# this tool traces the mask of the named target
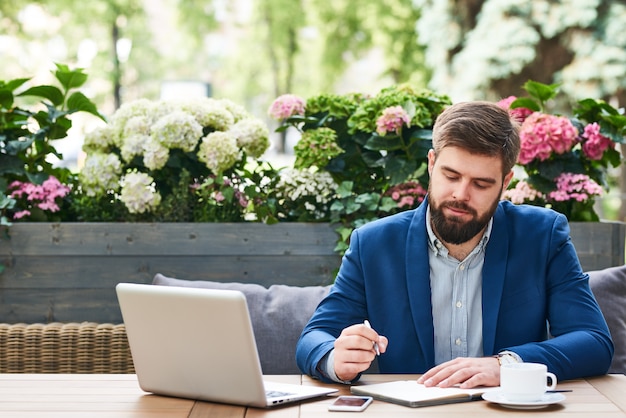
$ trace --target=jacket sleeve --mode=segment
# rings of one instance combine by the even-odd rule
[[[298,366],[303,373],[317,378],[323,381],[331,382],[318,366],[319,361],[334,347],[334,342],[345,327],[363,322],[367,317],[365,294],[359,259],[359,244],[358,231],[355,231],[352,236],[350,246],[343,258],[337,278],[329,293],[317,308],[311,319],[305,327],[296,346],[296,359]]]
[[[554,221],[550,237],[549,251],[545,273],[545,290],[547,306],[548,339],[538,342],[530,342],[505,348],[518,353],[525,362],[537,362],[546,364],[549,370],[556,374],[559,380],[563,380],[605,374],[610,366],[614,350],[609,330],[599,307],[590,289],[588,275],[582,272],[575,249],[569,235],[569,227],[565,217],[559,214]]]

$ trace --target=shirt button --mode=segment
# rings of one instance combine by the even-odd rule
[[[462,306],[462,302],[461,301],[457,301],[456,303],[456,307],[459,308],[463,307]]]
[[[460,346],[462,341],[460,340],[462,339],[458,338],[455,340],[455,344],[458,346]]]
[[[459,267],[460,270],[464,270],[465,267],[462,263]]]

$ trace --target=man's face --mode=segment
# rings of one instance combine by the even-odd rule
[[[502,164],[500,158],[474,154],[457,147],[445,147],[439,154],[436,160],[433,149],[428,154],[430,179],[429,188],[429,201],[433,226],[436,233],[444,242],[457,245],[467,242],[478,234],[484,229],[495,212],[503,190],[507,187],[513,175],[512,171],[502,179]]]

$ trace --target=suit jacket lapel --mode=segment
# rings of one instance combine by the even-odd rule
[[[502,294],[506,269],[506,262],[509,250],[508,247],[509,240],[505,213],[501,206],[498,206],[494,218],[493,226],[485,254],[485,260],[483,268],[482,287],[483,323],[483,350],[485,355],[495,354],[495,342],[499,308],[501,303]]]
[[[408,296],[410,304],[414,326],[418,337],[418,342],[424,354],[427,368],[434,366],[434,331],[433,326],[430,281],[430,269],[428,261],[428,235],[425,225],[427,201],[424,201],[420,207],[416,210],[410,225],[407,240],[405,260],[406,264]]]

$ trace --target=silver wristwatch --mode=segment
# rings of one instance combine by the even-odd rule
[[[522,359],[517,354],[510,351],[503,351],[497,355],[497,358],[500,365],[501,366],[505,364],[520,363],[522,362]]]

